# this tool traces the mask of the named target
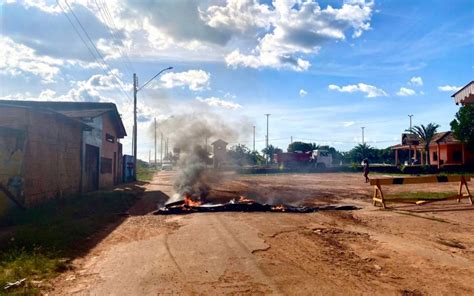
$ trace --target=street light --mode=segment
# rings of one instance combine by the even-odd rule
[[[138,79],[136,73],[133,74],[133,80],[134,102],[134,116],[133,137],[133,159],[134,157],[133,168],[134,168],[133,173],[134,180],[136,181],[137,155],[137,93],[158,76],[165,71],[173,69],[173,67],[169,67],[164,69],[163,69],[145,83],[145,84],[138,88]]]

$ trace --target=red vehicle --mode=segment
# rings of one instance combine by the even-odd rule
[[[296,151],[298,152],[282,152],[275,154],[275,160],[279,165],[290,166],[298,166],[307,165],[311,164],[312,151],[306,152],[300,152]]]

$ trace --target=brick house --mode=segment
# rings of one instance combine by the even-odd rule
[[[122,182],[122,145],[119,140],[127,135],[122,121],[115,104],[111,103],[18,101],[0,101],[0,127],[7,128],[16,128],[26,133],[25,148],[27,153],[21,164],[25,168],[23,176],[26,185],[24,194],[27,200],[33,198],[27,191],[27,187],[38,191],[42,198],[49,198],[54,195],[61,195],[65,193],[94,191],[95,190],[109,188]],[[54,157],[59,157],[53,147],[64,150],[70,160],[74,159],[74,164],[80,163],[68,168],[68,175],[74,175],[74,186],[68,187],[68,191],[62,191],[61,187],[51,184],[59,180],[51,176],[62,173],[60,168],[54,166]],[[32,171],[51,171],[51,173],[45,174],[42,182],[32,184],[28,168],[32,166]],[[40,139],[48,143],[49,149],[38,146],[31,139]],[[76,126],[76,130],[72,131],[70,125]],[[66,148],[62,147],[63,142],[67,142]],[[52,133],[47,138],[43,135],[48,133]],[[37,159],[48,159],[43,162]],[[33,189],[45,187],[49,189]],[[45,119],[35,120],[40,117]],[[2,155],[0,150],[0,159]]]
[[[92,129],[82,122],[59,113],[48,109],[9,105],[0,103],[0,213],[8,207],[12,198],[22,206],[27,207],[53,197],[76,193],[81,191],[81,152],[82,132]]]

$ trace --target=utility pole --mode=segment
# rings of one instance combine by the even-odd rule
[[[134,107],[133,114],[134,119],[133,132],[132,142],[133,142],[132,152],[134,161],[133,164],[133,178],[135,182],[136,180],[137,156],[137,93],[147,85],[154,79],[159,76],[159,75],[165,71],[173,69],[173,67],[167,67],[169,68],[165,68],[160,71],[154,76],[140,87],[138,87],[138,79],[136,73],[133,73],[133,85]]]
[[[266,125],[267,123],[266,128],[267,128],[266,133],[266,145],[267,151],[268,153],[269,141],[269,116],[272,114],[265,114],[266,118],[267,116]],[[270,155],[267,155],[267,163],[268,163],[270,159]]]
[[[365,144],[364,133],[364,131],[365,127],[361,127],[362,131],[362,144]]]
[[[290,141],[292,145],[293,143],[293,136],[291,136],[291,140]]]
[[[133,73],[133,82],[134,102],[134,112],[133,116],[134,120],[133,131],[133,160],[133,180],[135,181],[137,180],[136,176],[137,162],[137,101],[138,83],[138,79],[136,73]]]
[[[160,162],[162,166],[163,160],[163,134],[161,131],[161,138],[160,153]]]
[[[149,150],[149,164],[151,167],[151,150]]]
[[[154,151],[155,171],[157,168],[157,127],[156,116],[154,119]]]
[[[409,141],[409,166],[412,162],[411,149],[411,141]],[[413,115],[411,114],[412,115],[408,115],[408,116],[410,120],[410,133],[412,133],[412,119]]]
[[[254,124],[253,129],[253,150],[255,153],[255,128],[256,128]]]

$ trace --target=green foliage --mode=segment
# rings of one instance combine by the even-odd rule
[[[455,118],[451,123],[451,128],[456,138],[467,145],[471,150],[474,150],[474,105],[467,105],[460,108],[458,112],[456,113]]]
[[[265,158],[260,154],[256,151],[251,151],[247,146],[240,144],[233,146],[227,151],[227,159],[234,164],[239,166],[250,165],[261,165],[265,163]]]
[[[12,288],[11,293],[30,294],[37,293],[30,280],[39,280],[50,277],[67,268],[65,262],[80,251],[78,246],[85,245],[85,241],[108,224],[116,221],[121,217],[117,214],[125,212],[135,201],[135,195],[124,192],[99,192],[91,194],[48,201],[43,204],[25,211],[17,210],[0,219],[0,228],[9,227],[14,230],[4,237],[0,244],[0,289],[4,287],[8,282],[13,282],[26,277],[28,282],[20,288]]]
[[[415,126],[410,129],[406,130],[406,131],[414,134],[419,138],[421,143],[425,146],[426,160],[426,164],[429,164],[429,145],[431,141],[436,133],[438,128],[439,128],[439,125],[434,123],[430,123],[426,126],[422,125],[418,126]]]
[[[356,146],[348,152],[343,154],[343,159],[347,162],[358,164],[360,164],[363,159],[367,158],[370,163],[393,163],[393,157],[394,159],[393,153],[390,148],[382,149],[378,149],[370,146],[365,143],[364,144],[360,144]]]
[[[292,142],[294,143],[289,144],[287,151],[290,152],[300,151],[304,153],[305,152],[307,152],[315,150],[319,148],[319,146],[314,143],[307,143],[298,141]]]
[[[283,152],[281,151],[283,150],[277,147],[272,146],[274,145],[269,145],[269,146],[264,148],[262,151],[262,152],[266,158],[268,158],[271,163],[273,162],[274,158],[274,154],[279,152]]]

